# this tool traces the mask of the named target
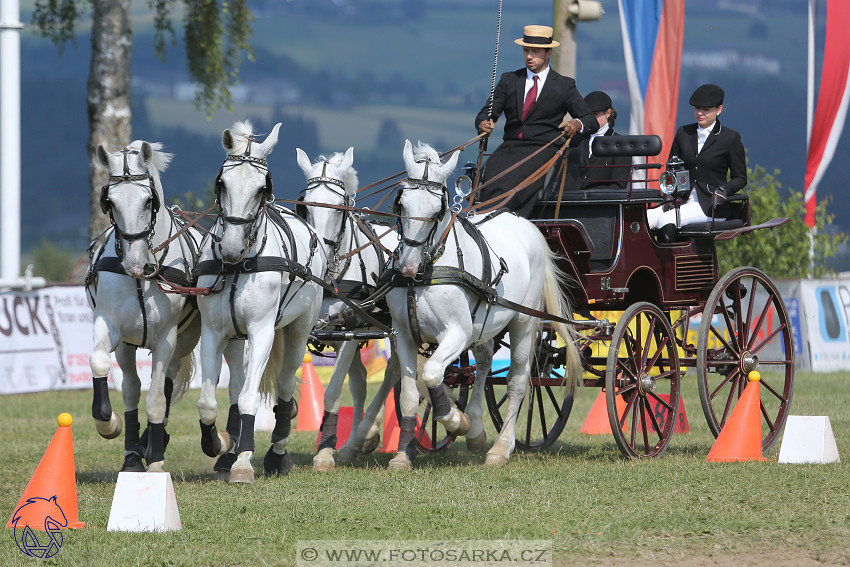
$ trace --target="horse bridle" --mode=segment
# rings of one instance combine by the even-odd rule
[[[401,212],[400,199],[404,190],[423,190],[433,195],[441,198],[441,209],[431,217],[424,220],[424,222],[432,222],[433,225],[424,239],[420,240],[412,239],[404,235],[403,223],[399,222],[399,239],[401,243],[411,247],[419,247],[430,243],[434,237],[439,224],[448,209],[448,190],[443,183],[428,180],[428,174],[430,159],[426,159],[425,168],[422,179],[409,178],[404,181],[396,196],[393,207],[393,212],[401,219]],[[424,250],[425,263],[431,262],[439,252],[435,250]]]
[[[232,225],[250,225],[248,243],[248,247],[252,246],[256,241],[259,230],[259,219],[265,215],[267,203],[274,201],[271,173],[266,158],[250,156],[251,144],[255,140],[254,136],[249,136],[247,146],[243,155],[231,154],[227,155],[215,181],[215,188],[216,202],[219,207],[219,217],[222,221]],[[222,175],[226,168],[237,167],[246,163],[265,174],[266,183],[262,190],[264,195],[254,217],[240,217],[228,215],[221,202],[221,192],[223,188]],[[220,241],[220,238],[213,236],[213,240]]]
[[[339,261],[339,250],[342,244],[346,224],[349,218],[349,213],[348,208],[353,206],[350,195],[346,192],[344,182],[338,179],[327,176],[326,169],[329,162],[326,160],[323,164],[321,176],[307,178],[307,186],[303,191],[298,201],[305,201],[307,192],[323,184],[334,194],[342,198],[344,208],[341,211],[343,215],[339,232],[333,240],[326,237],[322,237],[323,242],[333,250],[333,261],[335,266]],[[296,204],[296,214],[300,217],[306,220],[306,209],[307,205],[301,204]],[[341,191],[337,191],[333,186],[338,187]]]
[[[151,247],[151,243],[155,230],[156,216],[160,207],[160,201],[154,185],[154,181],[149,171],[141,174],[131,174],[128,161],[128,155],[138,155],[139,151],[125,146],[121,151],[123,155],[123,175],[109,175],[107,184],[102,187],[100,197],[101,211],[109,216],[110,223],[116,233],[115,246],[116,255],[123,259],[123,252],[121,241],[133,242],[137,240],[146,239],[149,250]],[[147,179],[151,195],[151,216],[147,228],[135,233],[128,233],[120,228],[114,218],[112,207],[108,194],[111,187],[120,183],[135,183],[142,182]]]

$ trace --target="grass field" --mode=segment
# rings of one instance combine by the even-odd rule
[[[702,415],[693,375],[684,379],[683,396],[691,433],[675,436],[663,458],[647,461],[624,461],[611,437],[579,435],[578,431],[598,390],[582,390],[563,434],[551,452],[530,455],[516,454],[505,469],[482,468],[483,456],[467,454],[463,443],[456,443],[443,454],[418,456],[412,472],[396,473],[384,470],[392,454],[374,453],[326,475],[311,470],[315,433],[295,433],[290,447],[296,466],[287,478],[259,478],[254,485],[228,485],[214,480],[211,459],[200,453],[195,390],[173,407],[166,467],[173,476],[183,531],[134,534],[105,531],[118,471],[123,457],[122,440],[101,440],[91,423],[89,391],[57,392],[0,397],[0,433],[7,444],[0,471],[2,509],[7,521],[56,429],[56,416],[64,411],[72,412],[79,514],[86,528],[65,531],[63,549],[45,565],[293,565],[298,540],[492,540],[552,540],[555,565],[829,565],[850,563],[850,472],[845,464],[793,465],[776,463],[780,442],[767,454],[768,462],[705,463],[713,439]],[[850,455],[850,423],[846,373],[824,374],[798,373],[792,415],[829,415],[841,456]],[[0,545],[0,565],[29,565],[33,562],[16,548],[12,531],[7,529]],[[257,436],[257,471],[267,446],[267,432]],[[118,394],[111,396],[116,411],[124,411]],[[226,414],[226,393],[221,390],[219,404]]]

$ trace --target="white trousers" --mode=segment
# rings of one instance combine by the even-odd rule
[[[681,226],[688,224],[703,222],[710,222],[711,218],[705,215],[697,198],[697,190],[692,190],[687,201],[679,207],[679,217]],[[659,229],[668,224],[676,224],[676,208],[672,208],[665,212],[662,206],[647,209],[647,214],[648,228],[653,229]],[[726,220],[723,218],[715,218],[715,221],[721,221]]]

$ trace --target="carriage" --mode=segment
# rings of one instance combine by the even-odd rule
[[[768,450],[777,440],[788,415],[793,392],[794,350],[791,321],[782,298],[772,279],[756,268],[738,267],[725,274],[719,274],[716,244],[759,229],[778,227],[788,219],[775,219],[754,227],[749,221],[749,202],[746,193],[730,197],[733,213],[729,218],[679,227],[673,243],[661,243],[647,227],[646,208],[661,203],[658,184],[635,179],[642,170],[662,167],[658,163],[632,166],[628,188],[563,191],[550,172],[533,221],[559,258],[558,267],[572,278],[564,291],[571,297],[574,314],[571,322],[579,334],[573,339],[559,336],[554,326],[544,321],[535,338],[530,379],[517,421],[516,448],[527,451],[544,450],[556,441],[571,414],[575,391],[567,386],[565,340],[575,340],[580,351],[584,386],[603,388],[612,433],[621,452],[629,458],[656,457],[665,452],[680,420],[681,382],[684,375],[696,375],[703,413],[714,436],[719,434],[753,372],[761,373],[762,450]],[[421,395],[415,443],[420,452],[442,451],[456,438],[433,418],[430,398]],[[655,157],[662,147],[657,136],[599,137],[594,143],[594,153]],[[475,361],[465,352],[446,370],[443,383],[455,405],[463,410],[469,399],[475,375]],[[495,363],[484,385],[487,410],[497,431],[502,427],[507,404],[506,369]],[[510,337],[504,332],[496,339],[499,346],[510,349]],[[474,164],[467,164],[465,181],[475,178]]]

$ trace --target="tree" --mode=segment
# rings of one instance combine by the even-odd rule
[[[108,173],[99,166],[94,158],[97,146],[101,144],[113,151],[131,142],[132,112],[130,102],[130,83],[133,40],[130,12],[131,0],[36,0],[33,21],[40,34],[62,47],[73,39],[76,26],[83,16],[84,5],[91,3],[91,61],[87,89],[87,105],[90,131],[87,148],[90,159],[90,205],[89,238],[93,239],[108,227],[108,220],[99,207],[100,190],[108,181]],[[208,113],[230,104],[230,85],[237,81],[243,51],[251,61],[253,56],[248,43],[252,13],[245,0],[182,0],[184,18],[183,23],[186,57],[190,78],[199,85],[194,104]],[[171,20],[171,11],[180,0],[147,0],[154,11],[154,45],[157,56],[164,61],[166,43],[177,44]]]
[[[826,260],[835,256],[840,244],[848,241],[848,235],[832,230],[834,217],[827,212],[828,198],[819,202],[816,209],[816,230],[811,234],[804,221],[805,207],[802,193],[789,188],[786,200],[781,197],[782,187],[777,178],[779,170],[770,175],[760,166],[748,169],[748,182],[747,191],[750,201],[750,223],[754,225],[778,217],[788,218],[789,222],[782,226],[769,230],[759,230],[718,244],[717,249],[719,269],[721,275],[738,266],[751,266],[761,269],[773,278],[791,278],[820,277],[829,272]],[[810,249],[814,252],[810,259]]]

